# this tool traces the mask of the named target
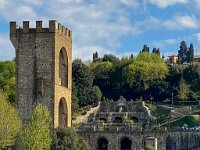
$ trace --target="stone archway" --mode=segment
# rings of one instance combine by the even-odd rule
[[[61,81],[61,85],[67,87],[68,87],[68,58],[67,53],[65,48],[63,48],[65,47],[61,48],[59,56],[59,76]]]
[[[108,140],[106,138],[102,137],[103,138],[99,138],[97,142],[97,150],[108,150]]]
[[[67,115],[67,106],[66,99],[65,98],[61,98],[59,102],[59,113],[58,120],[59,118],[58,124],[59,122],[58,126],[61,128],[67,127],[67,118],[68,120]]]
[[[133,116],[131,116],[130,119],[133,120],[134,123],[138,123],[139,121],[139,119],[137,117]]]
[[[107,122],[106,118],[99,118],[100,121],[104,123],[108,123]]]
[[[120,145],[120,150],[131,150],[132,145],[132,141],[128,138],[126,137],[122,139],[121,138]]]
[[[144,148],[145,150],[148,149],[152,149],[157,150],[157,138],[153,137],[146,137],[143,141]]]
[[[115,117],[113,121],[113,123],[123,123],[123,119],[120,117]]]

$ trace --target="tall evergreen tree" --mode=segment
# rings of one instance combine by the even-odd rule
[[[187,61],[188,63],[193,62],[194,52],[193,44],[191,43],[187,53]]]
[[[156,53],[157,49],[155,48],[153,48],[152,53]]]
[[[93,61],[97,59],[98,59],[98,53],[97,50],[94,54],[93,52]]]
[[[161,49],[157,48],[156,53],[157,54],[160,56],[160,50]]]
[[[179,64],[183,64],[183,63],[187,62],[187,53],[188,49],[186,44],[185,41],[182,41],[180,47],[179,51],[178,52]]]
[[[149,47],[145,44],[143,47],[142,52],[148,52],[149,54]]]

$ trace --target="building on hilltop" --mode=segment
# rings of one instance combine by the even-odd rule
[[[29,21],[24,21],[22,28],[17,26],[16,22],[10,22],[10,39],[12,43],[16,50],[16,98],[17,106],[19,110],[21,118],[24,122],[29,121],[32,113],[33,107],[36,103],[41,103],[48,107],[53,121],[52,127],[60,127],[71,126],[71,99],[72,77],[72,32],[68,29],[63,26],[59,23],[55,21],[49,21],[49,28],[43,28],[42,21],[36,21],[36,28],[29,28]]]
[[[169,55],[167,61],[168,63],[173,65],[178,64],[178,56],[176,55],[171,55],[170,57]]]

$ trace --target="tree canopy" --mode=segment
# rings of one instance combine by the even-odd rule
[[[50,149],[51,139],[50,133],[50,129],[51,119],[50,114],[47,107],[42,105],[43,104],[37,104],[34,109],[31,119],[31,121],[27,124],[24,125],[18,136],[16,144],[17,149],[22,150],[37,150]]]
[[[14,145],[15,141],[15,139],[18,133],[21,128],[21,120],[16,109],[5,99],[1,91],[0,92],[0,149],[3,149],[9,146],[10,146]]]
[[[67,128],[61,129],[63,128],[58,128],[55,133],[54,136],[53,141],[51,147],[52,150],[90,150],[90,148],[88,144],[80,137],[77,134],[73,128]]]

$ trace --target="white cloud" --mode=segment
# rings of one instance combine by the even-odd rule
[[[82,58],[83,57],[78,50],[85,49],[84,51],[88,51],[95,47],[100,48],[100,52],[103,44],[103,51],[110,49],[114,50],[120,46],[119,40],[124,36],[131,35],[129,36],[134,36],[142,33],[142,31],[137,24],[131,24],[131,23],[126,13],[120,8],[121,3],[118,2],[117,4],[115,0],[111,0],[107,2],[97,1],[94,6],[93,2],[92,4],[81,1],[75,5],[71,4],[63,6],[63,3],[56,3],[56,5],[52,3],[49,4],[49,9],[46,10],[46,13],[61,21],[60,22],[71,29],[73,33],[73,38],[74,52],[73,54],[74,58],[78,56]],[[91,52],[90,56],[84,56],[84,57],[91,58],[93,52]],[[55,9],[60,8],[56,12],[50,11]]]
[[[43,0],[21,0],[21,3],[24,3],[30,5],[34,5],[38,6],[43,4],[45,1]]]
[[[120,3],[129,7],[138,7],[140,4],[139,0],[120,0]]]
[[[8,34],[4,34],[0,33],[0,46],[1,44],[0,53],[0,60],[9,60],[14,58],[15,56],[15,52],[14,48],[9,40],[9,38]]]
[[[195,36],[197,41],[200,42],[200,32],[193,35]]]
[[[196,18],[195,16],[188,16],[184,15],[186,16],[176,16],[174,17],[170,20],[165,21],[163,25],[169,29],[179,29],[190,28],[188,29],[193,28],[198,28],[199,26],[199,22]]]
[[[8,3],[7,0],[0,0],[0,9],[4,8]]]
[[[180,3],[181,4],[185,4],[189,1],[187,0],[149,0],[150,3],[157,6],[157,7],[162,8],[166,8],[166,7]]]
[[[154,41],[152,41],[152,45],[155,47],[162,48],[166,46],[173,45],[175,45],[179,43],[180,42],[179,38],[175,39],[169,39]]]
[[[22,24],[22,20],[30,20],[30,26],[35,26],[35,20],[44,20],[45,24],[50,20],[57,20],[66,27],[72,30],[73,34],[73,51],[74,58],[79,56],[81,59],[83,56],[79,50],[87,52],[93,48],[99,48],[99,51],[106,52],[105,50],[112,50],[119,48],[121,44],[120,39],[127,35],[134,36],[142,33],[141,27],[137,24],[131,23],[130,17],[130,13],[127,9],[127,7],[134,8],[134,10],[138,9],[140,3],[139,0],[118,0],[120,1],[112,0],[107,1],[97,0],[93,1],[75,0],[49,0],[47,4],[46,2],[45,7],[41,6],[44,5],[44,0],[34,0],[36,1],[22,0],[15,1],[9,0],[0,0],[6,2],[7,7],[0,8],[1,13],[0,16],[2,16],[8,20],[16,20],[20,26]],[[8,10],[15,10],[15,15],[13,15],[13,11],[6,11]],[[86,55],[84,59],[92,57]],[[122,5],[127,6],[125,7],[121,7]]]
[[[198,8],[200,8],[200,0],[194,0],[195,6]]]

